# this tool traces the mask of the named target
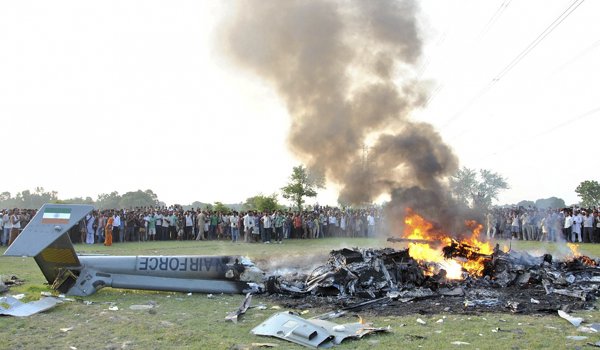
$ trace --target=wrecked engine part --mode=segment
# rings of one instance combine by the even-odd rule
[[[397,250],[391,248],[379,249],[344,249],[332,251],[326,264],[316,268],[309,275],[281,276],[271,276],[266,284],[268,293],[276,298],[290,296],[302,297],[303,303],[309,298],[313,304],[327,306],[336,304],[343,309],[357,305],[362,305],[388,313],[393,313],[392,308],[407,304],[417,304],[422,305],[423,312],[445,312],[500,311],[518,313],[556,312],[561,309],[580,309],[592,307],[594,302],[600,294],[600,268],[596,260],[583,256],[573,257],[560,261],[550,255],[534,256],[524,252],[513,251],[505,252],[495,249],[493,255],[479,254],[476,248],[459,243],[446,247],[445,252],[458,259],[475,260],[481,261],[485,267],[482,276],[470,275],[464,272],[462,279],[448,279],[444,268],[433,273],[432,263],[419,262],[409,256],[409,249]],[[288,299],[286,307],[294,307],[294,302]],[[377,300],[377,303],[365,303],[365,300]]]

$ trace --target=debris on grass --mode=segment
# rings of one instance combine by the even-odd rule
[[[579,327],[583,321],[583,318],[579,317],[574,317],[563,311],[562,310],[558,310],[558,315],[562,318],[566,320],[576,327]]]
[[[65,333],[70,331],[74,329],[74,327],[67,327],[65,328],[60,328],[60,331]]]
[[[580,341],[588,339],[588,337],[586,336],[567,336],[566,338],[569,340]]]
[[[470,345],[470,343],[461,341],[454,341],[450,343],[453,345]]]
[[[234,311],[229,313],[225,318],[226,321],[230,321],[234,323],[237,323],[240,316],[244,314],[250,306],[252,298],[252,294],[251,293],[247,293],[246,297],[244,299],[238,309]]]
[[[28,303],[23,303],[16,298],[11,296],[6,297],[0,297],[0,315],[6,315],[18,317],[25,317],[30,316],[54,307],[61,302],[60,300],[52,297],[43,298],[37,301],[33,301]]]
[[[147,305],[133,305],[129,306],[129,309],[132,310],[148,310],[154,308],[154,307],[155,306],[146,304]]]
[[[250,331],[253,334],[258,335],[275,337],[308,347],[328,347],[340,344],[343,340],[351,338],[355,339],[359,339],[368,334],[379,332],[389,332],[391,327],[373,327],[370,323],[358,322],[340,325],[326,320],[316,319],[305,319],[289,311],[287,312],[280,312],[273,315],[268,319]]]

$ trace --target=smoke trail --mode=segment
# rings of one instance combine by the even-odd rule
[[[409,120],[412,111],[423,106],[427,99],[427,85],[414,78],[422,47],[416,19],[418,9],[415,1],[359,1],[309,1],[297,0],[277,1],[239,1],[235,10],[222,26],[222,48],[235,63],[270,81],[286,104],[292,119],[289,143],[292,150],[314,171],[322,173],[341,186],[340,202],[350,204],[369,203],[382,193],[391,193],[395,201],[411,201],[417,208],[434,201],[436,208],[448,200],[442,180],[457,169],[458,160],[431,125]],[[366,140],[373,141],[366,163],[362,151]],[[414,197],[427,192],[422,205],[418,205],[421,198]]]

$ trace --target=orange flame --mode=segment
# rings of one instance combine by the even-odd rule
[[[581,255],[581,253],[579,251],[579,245],[571,243],[567,243],[567,245],[570,249],[573,256],[576,257],[582,256]]]
[[[412,242],[408,244],[409,250],[409,255],[414,259],[420,262],[431,262],[436,263],[439,268],[446,270],[446,278],[451,279],[463,279],[463,269],[472,275],[479,276],[483,275],[484,265],[484,259],[475,254],[468,256],[466,261],[445,258],[442,250],[444,245],[449,246],[453,241],[449,234],[435,228],[434,224],[414,212],[410,209],[407,209],[404,222],[405,224],[403,237],[412,240],[417,240],[420,242]],[[474,221],[466,221],[465,226],[472,230],[472,234],[458,243],[470,246],[474,253],[489,255],[493,253],[493,248],[489,243],[479,241],[479,235],[483,226]],[[426,274],[433,275],[436,271],[430,267]]]

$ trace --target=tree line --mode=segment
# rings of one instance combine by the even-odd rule
[[[166,206],[151,189],[132,191],[127,192],[121,195],[117,191],[99,194],[95,200],[90,197],[78,197],[67,199],[59,199],[57,191],[47,191],[42,187],[36,187],[33,191],[24,190],[13,195],[9,192],[0,192],[0,208],[19,208],[36,209],[47,203],[76,204],[90,204],[99,209],[155,207],[162,207]],[[477,170],[464,167],[449,179],[450,190],[455,198],[463,204],[475,209],[488,210],[501,191],[509,188],[508,182],[503,176],[486,169]],[[303,210],[306,198],[315,197],[319,188],[324,188],[325,181],[323,177],[313,173],[304,166],[300,165],[293,168],[287,184],[280,189],[283,198],[289,201],[290,209]],[[225,204],[221,202],[207,203],[196,201],[187,205],[175,205],[184,209],[199,208],[224,212],[246,210],[273,211],[289,207],[279,202],[277,192],[269,195],[259,194],[248,198],[243,202],[235,204]],[[600,184],[593,180],[587,180],[580,183],[575,191],[581,199],[581,206],[590,208],[600,206]],[[540,208],[561,208],[567,206],[563,199],[551,197],[534,201],[526,200],[519,202],[518,206],[534,206]]]

